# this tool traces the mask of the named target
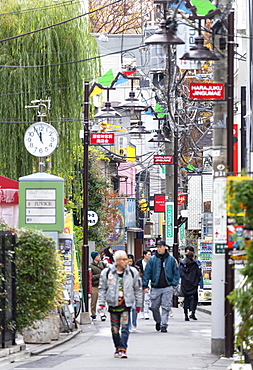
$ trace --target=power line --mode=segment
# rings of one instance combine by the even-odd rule
[[[59,22],[52,25],[46,26],[42,28],[28,32],[18,35],[12,36],[8,38],[0,40],[0,42],[4,42],[19,38],[25,36],[32,34],[49,29],[56,26],[64,24],[69,22],[80,18],[98,11],[122,1],[123,0],[116,0],[115,2],[105,5],[104,6],[94,10],[77,16],[66,20],[64,21]]]
[[[4,13],[0,13],[0,16],[3,16],[15,14],[21,15],[20,14],[39,10],[47,10],[51,8],[58,8],[62,6],[66,6],[71,5],[80,4],[81,1],[85,1],[83,0],[77,0],[75,1],[69,0],[61,3],[57,3],[40,7],[24,9],[22,10],[13,11]]]
[[[25,66],[16,66],[4,65],[0,65],[0,67],[5,68],[37,68],[48,67],[64,65],[71,64],[79,63],[88,61],[105,57],[110,55],[119,54],[122,52],[120,51],[117,51],[113,52],[102,55],[92,57],[76,61],[65,62],[52,64],[47,65],[43,65]],[[144,45],[140,45],[140,46],[127,49],[124,51],[129,51],[138,49],[142,47],[144,47]],[[120,1],[122,0],[117,0]],[[0,41],[1,43],[1,39]]]

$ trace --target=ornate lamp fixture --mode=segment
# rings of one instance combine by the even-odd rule
[[[163,142],[170,142],[170,140],[166,138],[165,137],[160,127],[160,121],[165,119],[163,118],[156,118],[158,121],[158,128],[157,132],[152,139],[149,140],[149,142],[158,142],[156,143]]]
[[[176,45],[185,44],[185,42],[181,39],[175,35],[176,30],[177,26],[175,21],[173,20],[167,19],[169,20],[163,19],[160,24],[160,28],[156,30],[154,34],[145,40],[145,44],[158,44],[165,45],[169,44],[172,45]]]
[[[130,130],[129,133],[132,134],[140,134],[138,135],[145,134],[150,134],[151,132],[147,130],[146,129],[143,125],[143,122],[141,121],[137,121],[137,125]]]
[[[121,114],[116,111],[116,110],[111,107],[111,103],[109,100],[109,90],[113,88],[107,88],[107,102],[106,100],[105,105],[101,110],[101,111],[97,113],[94,117],[96,119],[110,119],[121,118],[122,116]],[[106,89],[105,87],[104,89]]]
[[[119,104],[117,108],[121,108],[131,110],[129,111],[133,113],[135,112],[139,112],[145,109],[146,107],[147,106],[143,103],[138,100],[140,99],[135,98],[135,93],[133,90],[133,81],[139,78],[134,77],[133,78],[129,78],[131,81],[131,90],[129,93],[129,98],[126,99],[123,103]]]
[[[195,38],[195,46],[191,47],[189,52],[187,52],[180,58],[178,59],[185,60],[191,60],[195,61],[200,60],[219,60],[219,59],[214,52],[213,52],[204,45],[204,37],[200,35],[196,37]]]

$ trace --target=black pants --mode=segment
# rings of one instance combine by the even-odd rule
[[[198,301],[198,290],[197,290],[191,295],[185,295],[184,300],[184,314],[187,315],[188,313],[188,309],[193,313],[195,313],[197,307]]]

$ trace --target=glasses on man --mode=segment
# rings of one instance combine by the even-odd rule
[[[129,260],[128,258],[122,258],[118,260],[120,260],[126,262],[130,261]]]

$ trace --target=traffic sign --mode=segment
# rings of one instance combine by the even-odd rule
[[[88,226],[94,226],[98,221],[98,216],[96,212],[92,211],[88,211]]]

